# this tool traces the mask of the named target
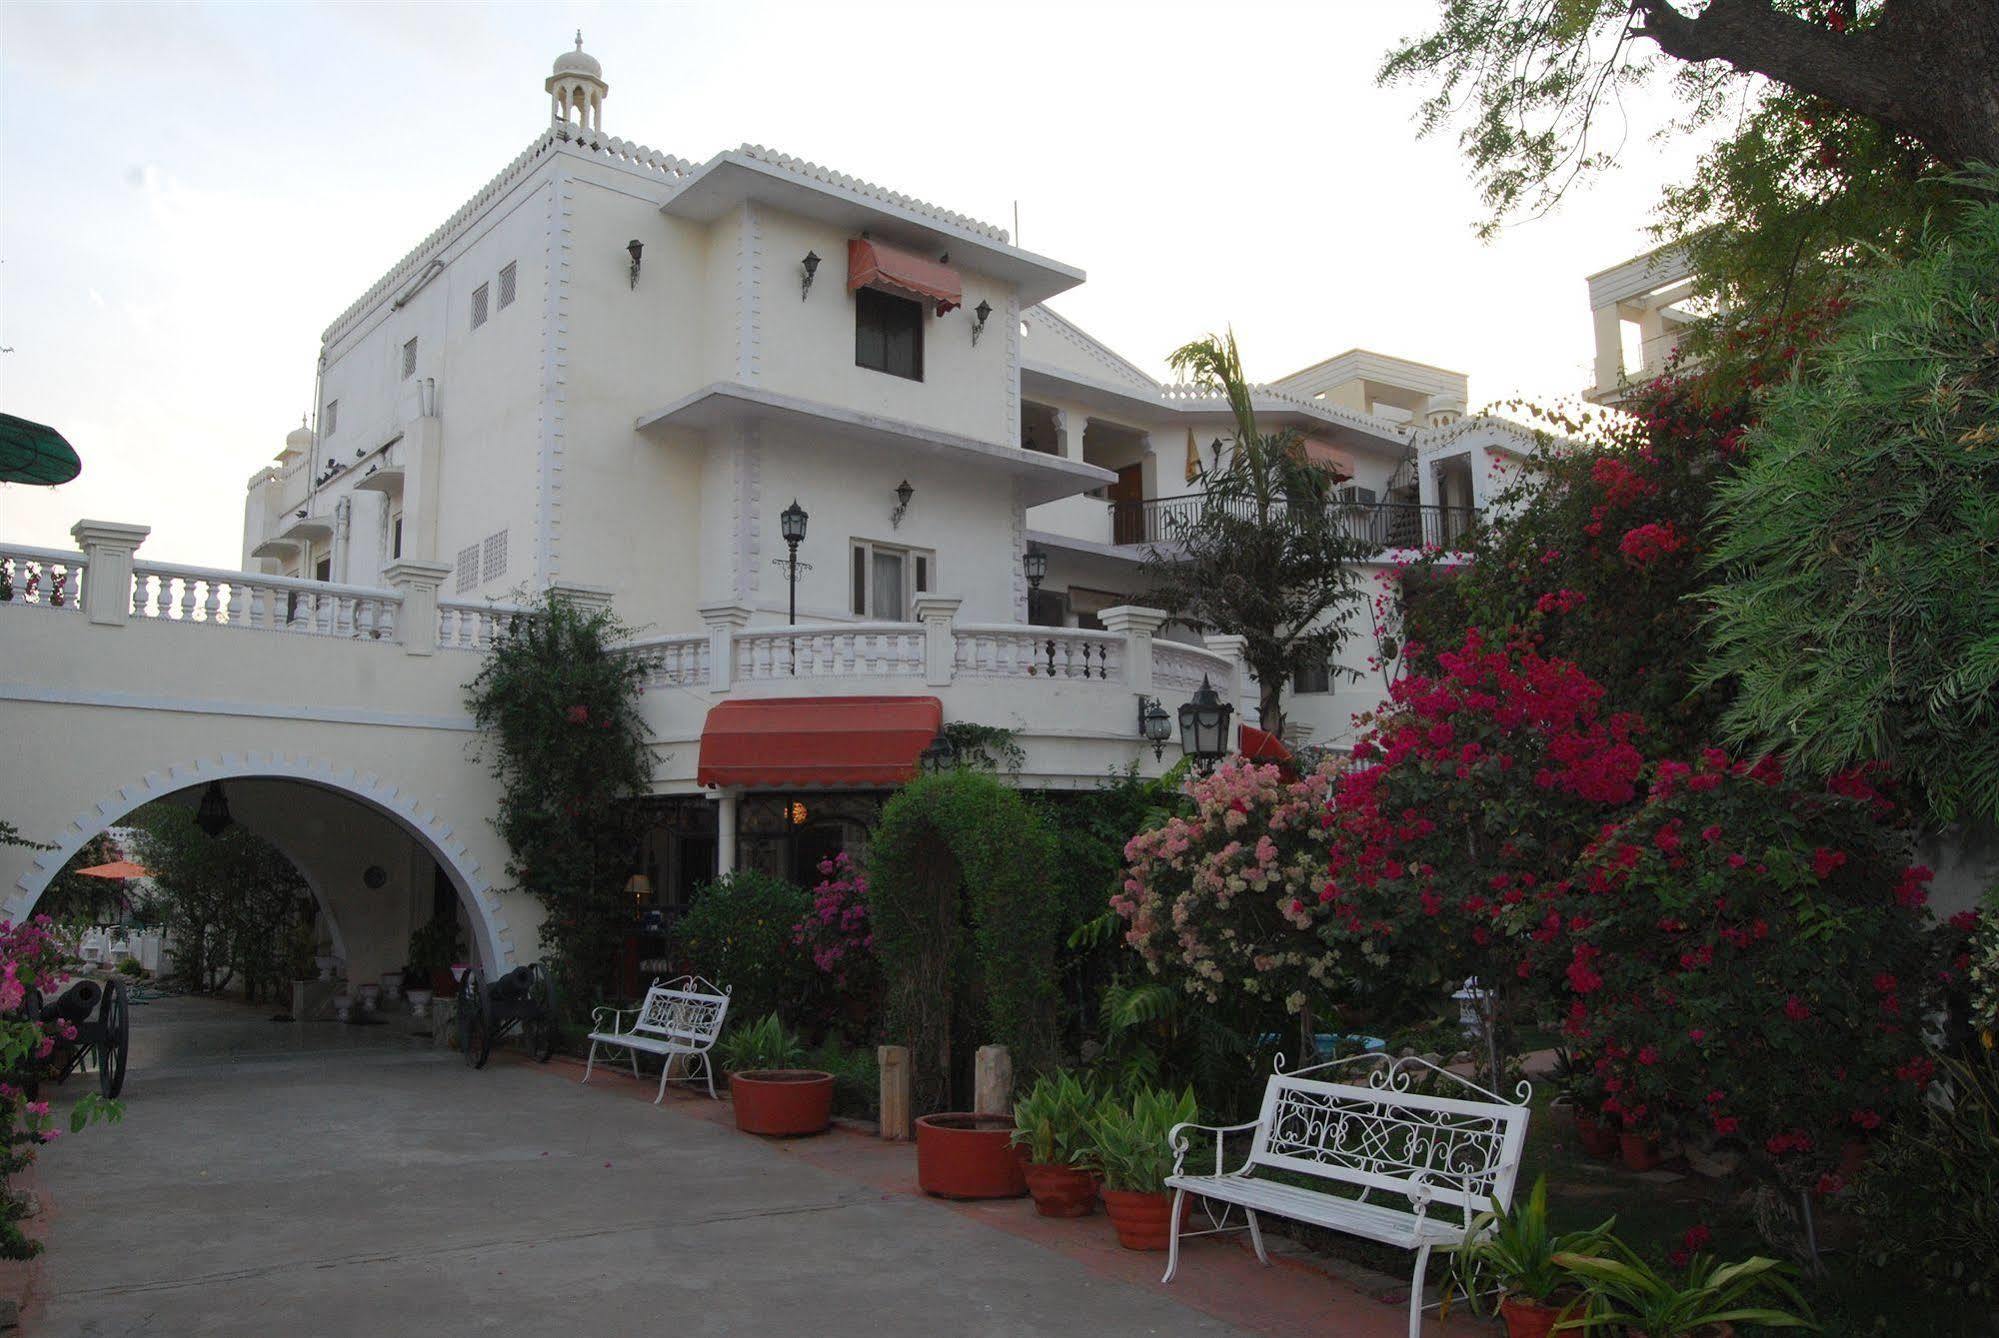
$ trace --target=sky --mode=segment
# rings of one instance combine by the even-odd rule
[[[1417,138],[1418,88],[1376,86],[1380,58],[1433,13],[1431,0],[1324,0],[1308,5],[1063,3],[771,4],[0,5],[0,349],[0,409],[59,427],[85,461],[81,478],[56,490],[0,484],[0,541],[65,549],[79,517],[151,525],[147,557],[206,566],[238,566],[245,484],[309,408],[320,331],[541,132],[548,118],[543,79],[578,27],[609,81],[605,130],[698,163],[740,143],[761,143],[1011,229],[1017,204],[1020,245],[1087,270],[1089,281],[1052,307],[1156,375],[1174,345],[1232,324],[1253,379],[1271,379],[1356,345],[1469,373],[1472,405],[1573,395],[1587,383],[1592,339],[1584,276],[1648,248],[1645,228],[1660,185],[1685,174],[1694,149],[1650,140],[1664,104],[1636,102],[1620,168],[1545,216],[1478,241],[1481,207],[1452,133]]]

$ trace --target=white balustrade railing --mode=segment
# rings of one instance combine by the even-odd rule
[[[1230,690],[1227,685],[1233,682],[1233,663],[1226,657],[1203,648],[1169,641],[1155,640],[1153,644],[1153,673],[1155,685],[1162,691],[1172,690],[1190,693],[1198,689],[1205,677],[1226,695]]]
[[[1002,625],[960,624],[954,630],[954,673],[977,677],[1004,678],[1040,678],[1052,680],[1105,680],[1122,677],[1125,646],[1121,634],[1080,629]]]
[[[0,604],[60,611],[76,611],[81,609],[86,562],[83,553],[13,545],[0,548]]]
[[[494,603],[477,604],[439,601],[437,612],[437,644],[440,649],[482,652],[490,648],[494,641],[505,632],[515,618],[531,615],[517,605]]]
[[[225,627],[355,639],[394,640],[401,595],[395,591],[251,573],[142,562],[134,562],[131,612],[134,617]]]
[[[704,634],[655,637],[628,643],[617,647],[618,652],[635,658],[642,666],[641,686],[646,688],[662,686],[694,687],[707,685],[711,680],[711,640]]]
[[[734,677],[741,680],[817,677],[879,677],[922,676],[925,672],[926,632],[920,623],[858,623],[791,627],[758,627],[735,632],[732,638]]]

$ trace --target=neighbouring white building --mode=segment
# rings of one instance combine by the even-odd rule
[[[1253,722],[1256,694],[1232,637],[1202,637],[1143,604],[1142,561],[1195,496],[1197,464],[1226,447],[1233,420],[1219,398],[1155,380],[1047,305],[1085,280],[1080,268],[1015,247],[1002,229],[787,155],[748,145],[695,164],[605,132],[608,81],[578,40],[545,81],[549,121],[521,153],[324,329],[312,416],[248,482],[240,573],[177,567],[136,555],[144,529],[85,521],[76,553],[4,550],[12,602],[79,618],[22,618],[13,646],[63,660],[75,627],[148,638],[59,687],[0,692],[32,728],[80,734],[111,709],[157,713],[62,759],[75,799],[26,795],[81,830],[140,801],[225,780],[243,812],[270,813],[297,786],[369,808],[369,892],[332,873],[359,974],[391,964],[405,926],[354,927],[372,898],[400,899],[413,926],[456,891],[483,961],[532,956],[531,907],[498,885],[489,776],[467,758],[461,691],[479,650],[522,593],[556,586],[615,605],[645,663],[655,825],[637,887],[670,908],[717,869],[752,865],[806,878],[819,855],[862,839],[876,806],[943,722],[1016,730],[1023,786],[1083,789],[1122,766],[1163,767],[1136,727],[1146,701],[1172,712],[1208,678]],[[1467,417],[1464,374],[1354,349],[1259,388],[1255,404],[1267,426],[1290,425],[1341,479],[1341,510],[1388,570],[1425,545],[1449,548],[1528,447],[1516,427]],[[1291,739],[1340,746],[1383,690],[1331,672],[1301,676],[1288,706]],[[322,820],[289,842],[302,866],[349,862],[349,828]],[[20,875],[8,911],[29,907],[73,830]],[[783,516],[794,500],[807,516],[793,606]],[[138,741],[152,748],[132,784],[99,777]],[[1355,666],[1376,650],[1365,609],[1356,606]],[[120,693],[141,663],[161,688]]]

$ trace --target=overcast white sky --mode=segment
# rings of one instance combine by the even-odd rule
[[[578,25],[610,84],[606,130],[696,161],[748,140],[784,150],[1008,227],[1018,200],[1022,245],[1087,269],[1090,282],[1052,305],[1151,371],[1176,344],[1232,321],[1253,377],[1270,378],[1356,345],[1469,372],[1475,406],[1521,393],[1547,399],[1582,387],[1592,346],[1583,276],[1645,248],[1644,226],[1660,182],[1684,173],[1688,151],[1664,155],[1635,128],[1620,173],[1489,245],[1472,235],[1480,208],[1452,139],[1415,139],[1416,89],[1377,89],[1372,75],[1384,51],[1430,15],[1428,0],[1323,0],[1309,5],[932,3],[908,7],[762,4],[0,5],[0,347],[0,408],[60,427],[86,462],[82,478],[57,490],[0,485],[0,540],[64,548],[79,516],[152,525],[145,551],[158,560],[237,566],[244,483],[309,407],[319,330],[538,134],[547,119],[542,80]]]

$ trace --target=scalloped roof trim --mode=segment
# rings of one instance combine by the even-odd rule
[[[937,221],[1001,244],[1009,244],[1009,235],[1006,230],[974,218],[788,154],[760,145],[744,143],[737,150],[742,154],[805,180],[838,187]]]

